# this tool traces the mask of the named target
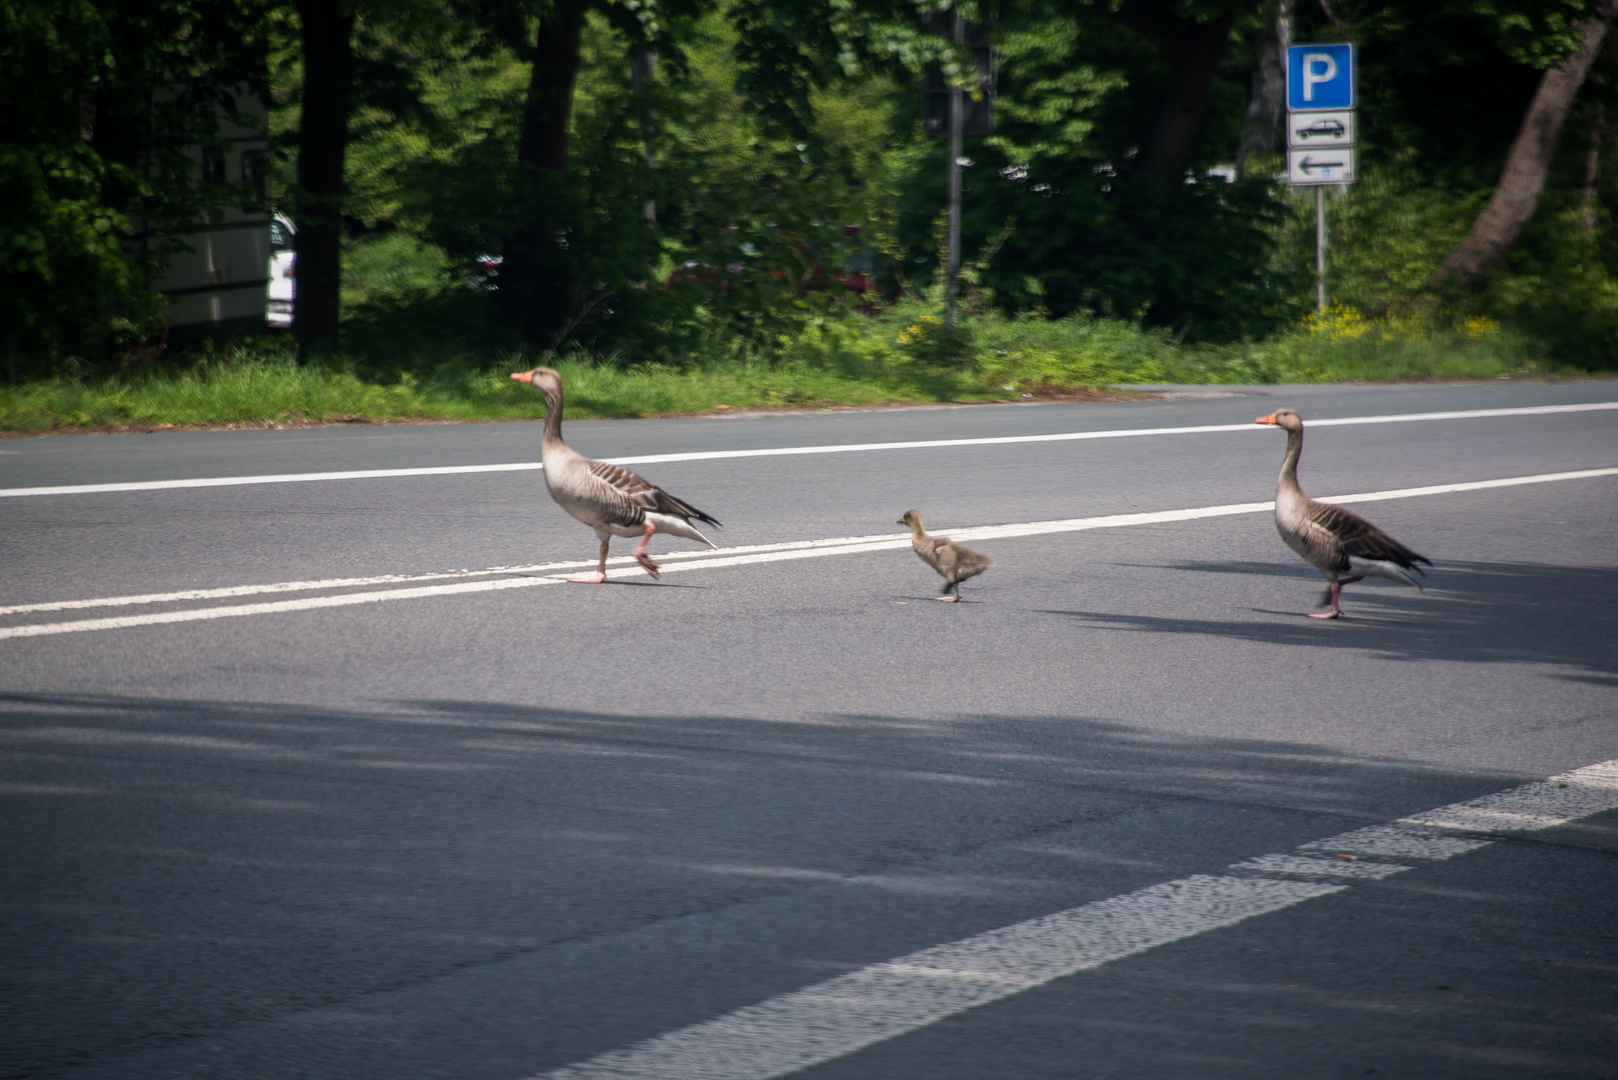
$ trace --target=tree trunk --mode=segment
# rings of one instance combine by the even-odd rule
[[[1546,71],[1526,113],[1492,197],[1466,237],[1458,244],[1426,285],[1427,290],[1470,283],[1510,249],[1534,214],[1567,116],[1618,9],[1618,0],[1604,0],[1594,17],[1580,24],[1583,42],[1579,50],[1556,67]]]
[[[351,40],[354,18],[351,6],[339,0],[297,0],[302,27],[303,81],[295,210],[296,292],[292,330],[301,356],[334,348],[338,340],[340,307],[340,218],[344,191],[344,171],[353,63]]]
[[[517,223],[505,240],[497,290],[504,316],[519,326],[525,338],[555,347],[570,324],[578,300],[565,244],[557,235],[568,223],[560,218],[562,186],[560,182],[567,166],[567,146],[584,13],[588,0],[558,0],[537,28],[534,60],[517,156]]]
[[[1252,78],[1249,100],[1236,157],[1236,167],[1239,175],[1244,172],[1247,158],[1254,153],[1267,153],[1276,149],[1276,134],[1281,125],[1285,109],[1285,80],[1284,59],[1291,42],[1291,23],[1294,0],[1276,0],[1271,6],[1274,12],[1274,34],[1266,37],[1260,47]]]
[[[1169,68],[1168,86],[1147,141],[1132,169],[1168,189],[1180,183],[1207,105],[1213,80],[1227,48],[1236,13],[1230,12],[1210,22],[1184,22],[1174,18],[1157,4],[1121,9],[1114,18],[1148,38],[1163,54]]]
[[[1600,206],[1598,188],[1600,177],[1600,159],[1604,135],[1604,104],[1598,101],[1593,108],[1588,137],[1588,144],[1584,171],[1580,225],[1584,235],[1593,235],[1598,222]]]

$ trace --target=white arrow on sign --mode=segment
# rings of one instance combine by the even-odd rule
[[[1305,148],[1334,147],[1351,145],[1356,142],[1355,115],[1353,110],[1313,112],[1293,112],[1288,114],[1287,123],[1288,144],[1289,148]]]
[[[1322,146],[1318,148],[1292,149],[1288,150],[1288,179],[1292,185],[1311,185],[1352,183],[1355,179],[1355,149],[1351,147]]]

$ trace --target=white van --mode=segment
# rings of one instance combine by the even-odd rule
[[[262,328],[266,321],[266,303],[275,290],[269,275],[278,253],[272,249],[273,218],[262,210],[245,211],[227,201],[212,207],[181,238],[190,250],[176,253],[165,270],[150,285],[168,300],[167,324],[171,343],[196,333]],[[259,128],[233,123],[221,111],[218,138],[230,148],[196,145],[187,151],[198,166],[204,185],[247,184],[263,199],[267,192],[269,142],[262,129],[267,117],[261,100],[247,86],[235,88],[237,109],[259,121]],[[147,232],[148,223],[138,219],[138,233],[128,242],[132,254],[139,254],[161,234]]]
[[[278,214],[269,225],[271,251],[266,318],[267,326],[290,329],[292,323],[296,289],[294,241],[296,230],[289,219]]]

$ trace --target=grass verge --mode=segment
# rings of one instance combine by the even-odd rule
[[[1167,333],[1112,319],[976,316],[951,329],[926,305],[906,301],[873,317],[815,314],[766,347],[733,344],[726,353],[680,367],[625,362],[626,358],[567,353],[551,360],[565,377],[568,417],[638,416],[765,408],[1107,396],[1101,388],[1143,383],[1258,383],[1488,378],[1552,374],[1529,344],[1488,321],[1439,327],[1372,322],[1342,310],[1269,340],[1219,345],[1178,345]],[[8,433],[370,421],[538,419],[544,412],[540,396],[509,381],[508,374],[539,361],[516,351],[390,340],[387,365],[363,347],[328,364],[297,365],[285,336],[267,335],[194,349],[181,368],[89,380],[59,378],[0,388],[0,430]]]

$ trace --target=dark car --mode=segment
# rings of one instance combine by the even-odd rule
[[[1321,119],[1307,126],[1296,130],[1297,136],[1301,139],[1307,139],[1313,136],[1320,136],[1341,139],[1346,133],[1346,128],[1343,123],[1335,119]]]

